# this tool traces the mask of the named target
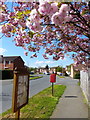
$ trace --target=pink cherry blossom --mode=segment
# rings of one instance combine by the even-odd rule
[[[19,35],[15,37],[14,40],[16,43],[15,45],[18,46],[22,46],[23,47],[24,46],[24,42],[22,36],[19,36]]]
[[[28,19],[32,22],[40,21],[40,16],[37,11],[36,9],[33,9],[30,14],[30,17]]]
[[[31,25],[30,21],[26,20],[26,25],[29,29],[30,27],[32,24]]]
[[[55,60],[59,60],[61,58],[58,56],[53,56],[54,61]]]
[[[43,56],[45,59],[49,59],[44,53]]]
[[[13,26],[10,24],[6,24],[2,26],[2,33],[7,33],[12,31],[13,30]]]
[[[17,22],[23,27],[26,27],[26,23],[25,23],[21,21]]]
[[[71,9],[70,8],[67,4],[62,4],[59,11],[65,13],[63,12],[67,12]]]
[[[3,21],[7,20],[7,15],[2,13],[0,15],[0,22],[5,22]]]
[[[6,37],[10,37],[14,36],[14,41],[16,46],[19,46],[26,50],[30,52],[34,52],[34,55],[31,56],[32,58],[37,56],[41,48],[45,49],[45,52],[43,53],[43,57],[48,60],[48,55],[52,56],[54,60],[64,59],[65,55],[70,53],[70,58],[71,56],[73,60],[75,60],[77,65],[83,63],[88,66],[88,60],[90,53],[89,47],[90,41],[90,16],[89,5],[84,3],[85,2],[77,3],[79,2],[71,3],[73,2],[68,3],[56,2],[50,0],[44,1],[43,0],[39,2],[16,2],[18,3],[12,5],[13,7],[11,10],[8,6],[8,5],[3,2],[0,2],[0,9],[1,7],[0,16],[0,23],[2,27],[2,34],[6,36]]]
[[[28,56],[28,52],[24,52],[25,55]]]
[[[34,24],[30,26],[30,29],[35,32],[39,32],[43,30],[43,28],[40,24],[40,23],[37,22],[35,23]]]
[[[51,4],[45,1],[46,2],[42,2],[39,6],[39,7],[38,11],[41,12],[39,13],[45,15],[49,15],[51,8]]]
[[[64,20],[63,15],[62,13],[56,12],[52,17],[51,19],[53,23],[57,25],[61,25],[63,21]]]
[[[29,44],[30,44],[31,39],[27,37],[26,37],[23,39],[24,43]]]
[[[64,21],[67,22],[71,21],[73,17],[70,15],[66,15],[68,16],[64,17]]]
[[[37,57],[36,53],[31,56],[36,57]]]
[[[48,14],[52,15],[57,12],[58,12],[58,8],[57,3],[53,3],[51,4],[50,13]]]

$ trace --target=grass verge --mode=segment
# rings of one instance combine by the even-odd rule
[[[34,76],[30,77],[30,80],[38,79],[44,77],[42,76]]]
[[[65,76],[64,76],[56,75],[61,78],[65,78]]]
[[[54,85],[54,96],[52,96],[52,92],[50,91],[52,91],[52,87],[47,88],[44,90],[40,92],[34,96],[29,99],[29,103],[24,107],[20,110],[20,118],[30,118],[28,119],[33,118],[50,118],[51,115],[55,108],[57,103],[58,103],[60,97],[61,97],[65,90],[66,86],[62,85]],[[10,118],[14,118],[15,116],[11,111],[11,109],[9,109],[9,110],[3,113],[2,112],[2,117],[5,118],[7,118],[7,120]]]
[[[84,104],[88,105],[88,102],[86,97],[83,91],[82,90],[83,100]]]
[[[80,86],[80,82],[76,83],[79,85],[77,86]]]

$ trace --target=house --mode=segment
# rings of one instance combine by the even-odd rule
[[[41,67],[37,69],[37,73],[44,73],[48,72],[46,68],[42,67]]]
[[[45,67],[41,67],[37,69],[37,72],[40,73],[54,73],[52,72],[56,73],[56,71],[57,67],[51,67],[47,69]]]
[[[57,71],[57,67],[51,67],[49,70],[50,73],[56,73]]]
[[[19,56],[6,56],[0,55],[0,69],[3,70],[7,69],[12,70],[13,70],[17,67],[24,67],[24,63],[23,59]]]
[[[82,68],[82,66],[79,66],[77,67],[72,64],[68,66],[66,66],[66,72],[70,77],[74,78],[75,74],[79,73]]]

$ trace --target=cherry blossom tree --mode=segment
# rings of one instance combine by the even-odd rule
[[[29,55],[29,51],[35,53],[30,57],[37,57],[38,53],[42,47],[45,51],[43,55],[44,59],[48,59],[47,54],[52,56],[54,60],[64,59],[65,55],[67,55],[70,53],[71,56],[74,60],[76,65],[84,63],[86,65],[88,65],[88,61],[90,58],[90,7],[90,2],[58,2],[44,1],[42,2],[12,2],[12,5],[10,9],[8,6],[9,3],[5,2],[0,2],[0,10],[1,8],[0,15],[0,23],[2,26],[2,32],[3,36],[10,37],[14,36],[15,45],[21,47],[26,50],[25,51],[25,55]]]

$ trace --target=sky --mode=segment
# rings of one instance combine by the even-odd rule
[[[50,56],[49,59],[44,59],[42,55],[44,51],[45,50],[41,49],[40,53],[39,53],[37,58],[30,58],[30,54],[31,55],[34,53],[30,52],[28,56],[25,56],[24,53],[25,50],[23,48],[15,46],[15,41],[14,43],[13,38],[2,37],[2,39],[0,39],[0,44],[1,42],[0,47],[0,55],[7,56],[22,56],[20,57],[24,60],[25,64],[26,65],[30,67],[38,67],[36,68],[41,67],[45,67],[47,64],[50,68],[51,67],[61,66],[66,67],[64,66],[69,65],[73,63],[73,60],[68,57],[64,57],[66,58],[64,60],[60,59],[57,61],[53,60]],[[1,33],[0,36],[2,35]]]

